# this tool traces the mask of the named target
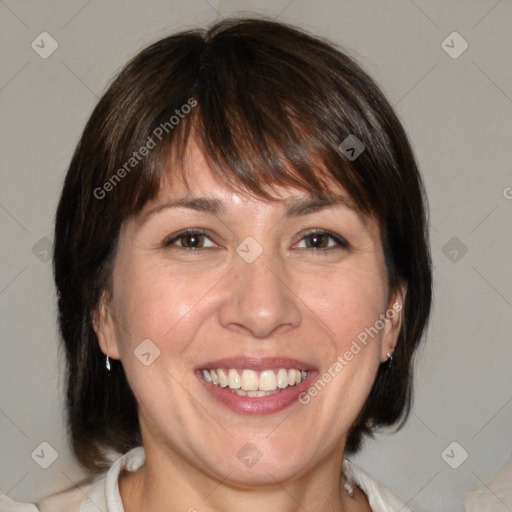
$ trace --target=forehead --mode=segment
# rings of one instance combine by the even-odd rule
[[[177,168],[172,169],[173,164],[172,160],[167,162],[168,167],[160,184],[158,195],[146,204],[140,212],[132,218],[135,229],[140,228],[156,215],[179,208],[216,216],[229,216],[235,222],[247,220],[254,222],[262,221],[268,215],[284,218],[297,218],[317,212],[329,210],[340,213],[344,211],[344,219],[351,219],[363,229],[371,232],[375,236],[380,237],[378,221],[373,214],[364,213],[357,209],[354,202],[340,183],[329,182],[329,194],[321,197],[301,188],[275,185],[268,186],[271,198],[262,197],[237,185],[234,187],[226,183],[213,172],[201,151],[195,143],[179,163],[179,173]],[[323,173],[326,183],[328,173]]]
[[[237,204],[249,201],[254,201],[267,206],[287,205],[292,204],[295,200],[308,199],[319,199],[318,196],[303,188],[281,185],[274,183],[262,183],[263,188],[268,192],[272,199],[268,199],[257,195],[237,182],[228,183],[217,175],[210,166],[202,151],[192,137],[188,143],[182,158],[178,161],[169,158],[166,164],[166,171],[160,185],[158,194],[153,204],[175,198],[210,197],[215,198],[222,202]],[[343,204],[351,209],[355,209],[355,205],[344,187],[332,179],[326,171],[322,172],[322,167],[318,165],[317,172],[325,183],[328,194],[323,198],[325,202],[338,203]]]

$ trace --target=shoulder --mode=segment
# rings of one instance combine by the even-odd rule
[[[394,512],[398,510],[402,512],[411,512],[408,506],[389,490],[371,477],[356,465],[347,459],[344,459],[343,466],[344,473],[350,483],[355,484],[365,492],[373,512]]]
[[[0,494],[0,512],[39,512],[39,509],[37,505],[32,503],[23,503],[17,502],[13,500],[6,495]]]
[[[465,510],[468,512],[477,512],[485,510],[512,510],[512,488],[510,482],[512,482],[512,455],[494,474],[476,489],[469,492],[465,495],[464,500]]]
[[[45,498],[38,502],[39,512],[78,512],[92,484],[79,488],[75,488],[55,494]]]
[[[82,483],[68,490],[47,497],[36,503],[24,503],[16,502],[6,496],[0,495],[0,512],[105,512],[113,505],[119,508],[115,510],[122,510],[118,487],[118,481],[119,473],[123,470],[134,471],[141,467],[145,462],[143,447],[137,447],[123,455],[117,454],[117,458],[107,472],[99,474],[93,479]]]
[[[41,500],[37,503],[24,503],[15,501],[6,496],[0,496],[0,512],[79,512],[81,506],[92,484],[88,484],[79,488],[76,487],[47,497]]]

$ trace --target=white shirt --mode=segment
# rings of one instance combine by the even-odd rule
[[[74,489],[51,496],[42,500],[37,504],[27,504],[15,502],[6,496],[0,495],[0,512],[124,512],[123,506],[119,492],[118,479],[122,470],[135,471],[142,467],[145,462],[144,448],[140,446],[131,450],[117,459],[106,473],[97,477],[95,481],[79,489]],[[351,462],[345,459],[343,465],[344,473],[349,484],[359,486],[367,496],[373,512],[412,512],[409,508],[393,494]]]

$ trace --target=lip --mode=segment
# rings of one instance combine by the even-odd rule
[[[283,357],[263,357],[244,356],[240,357],[233,357],[214,360],[199,365],[194,368],[196,371],[204,369],[213,369],[222,368],[229,369],[233,368],[250,369],[256,371],[263,371],[269,369],[276,369],[283,368],[290,369],[292,368],[309,371],[317,370],[317,368],[305,362],[293,358]]]
[[[195,368],[195,373],[207,392],[218,402],[236,413],[244,415],[265,415],[279,412],[298,402],[298,396],[308,389],[318,374],[318,370],[309,364],[296,359],[268,357],[261,358],[253,357],[233,357],[207,362]],[[261,397],[247,397],[238,395],[229,389],[215,385],[204,380],[201,369],[216,369],[218,368],[244,368],[256,371],[261,371],[268,369],[286,368],[287,369],[294,368],[309,371],[306,380],[295,386],[288,387],[277,393]]]

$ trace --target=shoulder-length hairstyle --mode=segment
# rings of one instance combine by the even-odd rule
[[[326,179],[333,180],[345,189],[359,212],[374,216],[379,223],[391,293],[406,284],[402,326],[391,366],[381,364],[370,394],[347,439],[346,453],[358,451],[363,437],[401,420],[400,429],[410,411],[412,395],[413,355],[421,339],[430,314],[432,289],[426,196],[410,144],[398,117],[373,80],[348,56],[332,44],[284,24],[258,19],[229,20],[218,22],[209,29],[183,32],[160,40],[138,53],[117,76],[93,111],[70,163],[56,215],[54,255],[54,274],[58,296],[59,325],[67,362],[67,416],[74,453],[83,466],[94,471],[109,466],[108,451],[123,453],[142,443],[135,399],[119,361],[112,361],[109,376],[93,325],[93,317],[103,292],[108,290],[121,224],[157,196],[163,178],[172,180],[180,170],[179,162],[189,137],[194,136],[214,173],[227,185],[272,200],[271,185],[297,187],[321,198],[332,197]],[[356,137],[365,148],[358,157],[345,145],[348,136]]]

